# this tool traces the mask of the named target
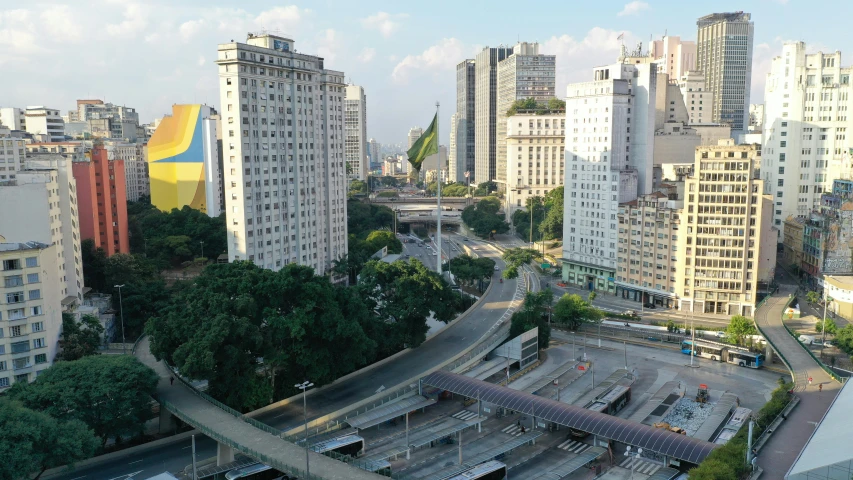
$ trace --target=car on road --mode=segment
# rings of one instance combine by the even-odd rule
[[[500,271],[500,270],[498,266],[495,266],[494,269],[496,271]]]
[[[656,306],[652,303],[645,303],[643,306],[648,309],[656,309]]]
[[[632,310],[627,310],[623,312],[623,315],[625,315],[633,317],[639,317],[639,316],[636,311]]]
[[[469,238],[467,237],[463,237],[463,240],[466,242],[470,241],[469,240]]]

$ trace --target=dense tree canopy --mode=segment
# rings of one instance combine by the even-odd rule
[[[348,194],[351,195],[365,195],[368,193],[367,189],[368,185],[367,182],[355,179],[350,182]]]
[[[70,361],[77,360],[83,357],[99,354],[98,349],[102,341],[104,329],[98,318],[92,315],[83,315],[78,323],[72,313],[62,312],[62,333],[60,339],[61,351],[57,356],[57,360],[63,360]]]
[[[564,194],[564,187],[560,186],[550,191],[545,197],[545,219],[540,223],[538,228],[544,239],[548,240],[555,239],[562,239],[563,235]]]
[[[503,273],[503,277],[507,279],[512,279],[518,277],[518,269],[523,265],[530,262],[538,256],[538,251],[528,248],[511,248],[505,250],[502,257],[507,266]]]
[[[540,231],[540,227],[546,215],[546,211],[543,197],[539,196],[535,196],[527,199],[526,205],[525,209],[516,210],[513,214],[511,219],[514,226],[519,237],[526,241],[531,241],[531,235],[534,242],[542,239]],[[533,222],[533,229],[530,228],[531,216],[531,208],[533,212],[532,218]]]
[[[509,232],[509,226],[504,219],[504,217],[498,213],[501,207],[501,201],[496,197],[484,197],[477,204],[466,207],[463,211],[461,216],[464,223],[478,236],[483,238],[490,237],[494,234],[499,234]]]
[[[726,339],[730,342],[739,345],[743,344],[746,336],[753,335],[758,333],[752,320],[740,315],[731,316],[730,322],[726,329]]]
[[[540,349],[547,348],[550,342],[551,330],[548,320],[548,315],[553,299],[553,295],[552,290],[548,289],[537,292],[528,292],[525,297],[523,305],[520,309],[513,313],[511,320],[510,338],[513,338],[535,327],[539,327],[538,334],[538,344]]]
[[[553,309],[552,319],[555,323],[563,325],[573,330],[577,330],[582,323],[598,323],[603,319],[604,315],[602,311],[594,307],[580,296],[576,294],[564,294],[557,302]]]
[[[0,474],[0,478],[12,480],[37,479],[48,469],[74,463],[87,458],[93,455],[99,443],[92,431],[81,421],[71,418],[56,419],[47,414],[24,407],[20,402],[0,398]]]
[[[505,115],[510,116],[517,114],[519,111],[532,112],[538,115],[544,115],[556,111],[565,110],[565,101],[553,97],[546,102],[538,102],[533,98],[528,98],[526,99],[516,100],[509,109]]]
[[[394,221],[394,214],[392,209],[387,206],[361,202],[357,200],[351,199],[347,202],[347,213],[348,233],[357,237],[366,236],[370,231],[385,229],[392,229]]]
[[[498,190],[498,185],[493,181],[479,183],[473,193],[475,197],[487,196],[494,192]]]
[[[450,271],[456,278],[465,283],[471,284],[478,280],[490,277],[494,274],[495,261],[487,257],[483,257],[475,258],[465,254],[452,258],[448,263],[448,267]]]
[[[151,415],[151,404],[158,380],[156,373],[132,356],[115,356],[99,355],[86,357],[70,362],[58,362],[43,372],[31,383],[17,383],[7,392],[10,398],[21,402],[25,407],[43,412],[57,419],[83,421],[101,440],[102,444],[112,437],[130,435],[141,433],[145,422]]]

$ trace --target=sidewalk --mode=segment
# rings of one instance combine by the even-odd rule
[[[800,398],[800,403],[775,432],[758,455],[758,464],[764,469],[767,478],[782,479],[798,456],[840,389],[841,385],[830,377],[786,330],[782,322],[782,314],[788,302],[788,296],[796,292],[796,285],[785,284],[780,286],[780,290],[772,297],[756,313],[755,320],[761,330],[789,363],[795,382],[795,394]],[[823,385],[823,392],[818,392],[818,385]],[[807,381],[812,377],[812,385]]]

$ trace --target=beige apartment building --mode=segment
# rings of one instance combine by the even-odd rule
[[[520,113],[507,118],[506,146],[507,168],[505,175],[507,182],[507,215],[511,216],[514,211],[525,207],[529,198],[536,196],[544,196],[557,186],[563,186],[565,158],[565,112],[557,111],[543,115],[531,113]]]
[[[776,248],[766,240],[776,237],[770,220],[771,198],[762,196],[764,182],[758,178],[757,168],[760,149],[758,145],[734,145],[734,140],[726,140],[715,146],[701,146],[696,149],[694,172],[685,182],[685,200],[677,246],[678,255],[684,264],[676,267],[676,293],[681,310],[714,314],[752,316],[755,308],[758,282],[772,279]]]
[[[640,303],[670,308],[676,306],[676,272],[679,267],[679,256],[677,250],[682,201],[672,200],[664,193],[656,192],[638,197],[633,201],[619,205],[616,280],[616,295]]]
[[[784,223],[783,240],[783,252],[782,265],[796,272],[801,266],[803,259],[803,236],[806,219],[805,217],[797,217],[790,214]]]

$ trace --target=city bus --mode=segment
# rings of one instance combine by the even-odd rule
[[[590,410],[610,415],[615,415],[625,407],[631,398],[631,389],[629,386],[615,385],[603,395],[596,399],[586,404],[584,408]],[[582,438],[588,436],[588,432],[583,431],[570,428],[570,435],[575,437]]]
[[[750,368],[760,368],[764,361],[764,354],[751,352],[747,349],[740,347],[703,340],[696,340],[694,355],[709,359],[713,361],[719,361]],[[689,340],[683,340],[681,348],[683,353],[690,355],[693,349],[693,342]]]
[[[311,446],[311,449],[318,453],[325,454],[334,453],[354,457],[360,456],[363,452],[365,447],[365,443],[363,438],[357,435],[347,435],[345,436],[323,441]]]
[[[227,480],[235,480],[239,479],[252,480],[279,480],[289,478],[282,473],[276,470],[271,467],[261,463],[255,463],[255,464],[233,470],[226,473],[225,478]]]
[[[447,479],[448,480],[503,480],[507,478],[507,469],[505,464],[498,461],[488,461]]]

